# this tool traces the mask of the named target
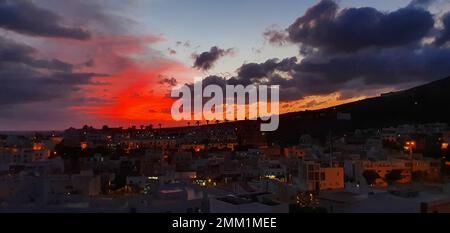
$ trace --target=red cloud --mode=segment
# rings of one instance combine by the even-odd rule
[[[173,100],[167,97],[169,87],[160,83],[160,75],[168,75],[179,80],[188,80],[190,75],[194,75],[196,71],[176,61],[163,57],[160,53],[149,48],[150,44],[158,42],[161,38],[153,37],[122,37],[98,38],[80,48],[91,50],[94,66],[82,68],[91,72],[108,73],[108,77],[99,77],[94,80],[101,85],[86,85],[81,90],[86,99],[102,99],[97,103],[86,103],[82,105],[73,106],[71,109],[90,117],[94,117],[113,124],[121,124],[117,122],[130,122],[134,124],[144,124],[160,122],[167,122],[171,121],[170,110]]]

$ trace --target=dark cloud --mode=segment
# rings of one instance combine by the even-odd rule
[[[90,33],[80,28],[62,26],[62,18],[56,14],[48,10],[37,7],[32,1],[18,0],[0,0],[0,27],[20,33],[33,36],[55,37],[66,38],[81,40],[85,40],[90,38]]]
[[[282,32],[273,29],[267,30],[264,34],[268,40],[277,43],[288,40],[299,44],[303,58],[300,62],[296,57],[287,58],[282,60],[270,59],[262,63],[247,63],[237,69],[237,76],[226,80],[226,84],[238,85],[263,84],[280,86],[280,97],[282,101],[298,100],[306,96],[328,94],[338,92],[344,97],[350,97],[355,95],[355,89],[361,95],[373,95],[378,90],[388,87],[395,89],[407,87],[412,84],[417,84],[435,80],[450,75],[450,48],[442,48],[424,44],[420,42],[434,26],[433,15],[423,7],[432,1],[416,1],[408,6],[392,12],[381,12],[373,8],[350,8],[339,10],[339,6],[334,1],[324,0],[309,9],[288,28],[289,38],[283,38]],[[446,32],[447,24],[447,15],[443,17],[445,28],[436,43],[441,44],[448,40]],[[208,81],[216,81],[221,83],[221,79],[208,77]]]
[[[20,64],[29,66],[34,68],[38,68],[54,70],[70,72],[73,68],[73,65],[56,59],[46,60],[42,59],[38,59],[34,57],[36,50],[29,46],[15,43],[9,40],[0,37],[0,64],[3,68],[7,64],[13,65],[14,64]]]
[[[79,25],[83,28],[93,32],[96,34],[121,35],[125,34],[131,30],[136,31],[140,31],[145,30],[134,20],[125,16],[125,14],[117,13],[124,10],[124,4],[106,4],[104,0],[91,0],[87,1],[73,0],[40,0],[34,2],[38,6],[56,12],[66,20],[72,24],[70,25]],[[127,1],[126,5],[130,6],[130,1]],[[123,1],[116,1],[119,3]]]
[[[264,33],[263,31],[263,35],[266,41],[267,41],[271,44],[281,46],[288,42],[289,38],[289,37],[286,31],[274,29],[272,28],[268,28]]]
[[[373,8],[350,8],[339,11],[339,7],[335,2],[324,0],[311,8],[293,24],[288,29],[290,42],[300,44],[302,60],[292,57],[281,59],[269,59],[261,63],[248,63],[244,64],[236,70],[237,75],[228,79],[218,76],[209,76],[203,79],[203,86],[210,84],[216,84],[222,87],[226,85],[280,85],[280,101],[293,101],[308,96],[338,93],[338,100],[343,100],[354,97],[379,95],[381,90],[395,90],[407,88],[450,76],[450,48],[441,45],[449,40],[447,32],[450,28],[450,16],[445,15],[442,20],[445,27],[434,44],[422,43],[422,39],[431,35],[429,31],[435,31],[433,15],[423,7],[426,1],[417,1],[404,8],[391,12],[381,12]],[[274,31],[267,30],[264,34],[269,41],[273,38],[272,42],[277,43],[282,36],[278,36]],[[300,107],[305,108],[311,108],[326,102],[310,101]],[[289,105],[283,105],[287,107],[294,107]]]
[[[214,75],[209,75],[211,76],[204,77],[202,80],[202,88],[203,88],[209,85],[217,85],[224,89],[227,84],[230,84],[230,80],[228,80],[220,76]],[[186,84],[189,88],[191,91],[191,93],[202,96],[202,93],[195,93],[194,90],[194,83],[186,83]],[[169,93],[168,97],[170,97],[171,98]]]
[[[440,46],[444,44],[450,40],[450,12],[448,12],[442,17],[442,21],[444,28],[434,42],[435,45]]]
[[[160,84],[167,85],[172,87],[177,85],[178,82],[177,81],[174,77],[170,77],[170,78],[163,75],[159,75],[159,79],[160,79],[158,83]]]
[[[434,27],[433,15],[424,8],[424,4],[431,3],[426,1],[416,1],[408,6],[392,12],[381,12],[373,8],[349,8],[341,10],[334,1],[324,0],[309,9],[288,28],[290,42],[299,43],[303,57],[301,61],[294,57],[279,59],[270,59],[261,63],[247,63],[238,68],[236,76],[226,79],[216,76],[206,77],[203,82],[203,86],[214,83],[223,86],[227,84],[234,85],[264,84],[280,86],[280,100],[286,101],[298,100],[306,96],[339,93],[341,98],[348,98],[365,95],[374,95],[385,88],[396,89],[405,88],[446,77],[450,75],[450,48],[422,43],[422,39],[429,36],[428,32]],[[440,46],[449,40],[447,32],[450,27],[450,17],[447,13],[443,18],[444,30],[434,43]],[[270,38],[275,35],[274,43],[283,36],[278,36],[276,32],[268,30],[264,35]],[[302,107],[309,108],[322,103],[311,102]]]
[[[170,55],[176,55],[177,53],[177,51],[171,48],[169,48],[167,49]]]
[[[321,2],[307,10],[305,14],[297,19],[288,29],[289,37],[292,42],[318,49],[323,52],[331,53],[342,52],[352,52],[368,48],[385,48],[401,46],[419,41],[433,28],[434,22],[432,14],[425,10],[417,7],[407,7],[391,12],[385,13],[369,7],[357,8],[349,8],[339,11],[339,7],[334,1],[328,0],[322,0]]]
[[[190,41],[184,41],[186,42],[178,41],[177,40],[176,45],[177,47],[182,46],[187,48],[191,47],[191,45]]]
[[[234,49],[232,48],[226,49],[226,50],[218,48],[217,46],[213,46],[210,50],[211,51],[207,51],[200,54],[193,54],[193,58],[195,59],[193,67],[202,70],[206,71],[212,68],[217,61],[222,57],[228,55],[230,55],[234,53]]]
[[[101,75],[90,73],[78,73],[73,71],[73,65],[56,59],[52,59],[48,60],[36,58],[35,49],[29,46],[16,43],[0,37],[0,105],[11,105],[54,100],[69,97],[79,90],[79,85],[92,84],[92,77]]]
[[[220,86],[223,87],[227,84],[228,84],[226,79],[222,77],[215,75],[210,75],[212,76],[208,76],[202,80],[202,84],[204,87],[208,85],[215,84]]]
[[[298,87],[298,93],[303,95],[318,94],[325,94],[348,89],[356,89],[363,93],[367,90],[376,87],[394,87],[408,83],[423,83],[446,77],[450,74],[450,49],[440,49],[430,46],[411,50],[408,48],[397,48],[389,49],[374,53],[360,53],[349,56],[341,56],[319,62],[304,60],[297,65],[293,77],[288,83],[288,85]]]
[[[288,72],[293,68],[297,61],[297,57],[292,57],[290,58],[286,58],[280,61],[277,59],[270,59],[263,63],[257,64],[259,63],[250,63],[242,65],[237,71],[238,73],[238,78],[231,78],[229,82],[235,82],[240,84],[247,85],[253,83],[260,83],[266,78],[276,71]]]
[[[242,65],[238,70],[238,75],[227,80],[221,77],[215,76],[206,77],[203,81],[203,85],[216,84],[222,86],[226,84],[235,85],[263,84],[280,86],[280,100],[285,101],[297,100],[310,95],[330,94],[336,92],[346,93],[356,89],[360,95],[376,93],[372,90],[387,87],[404,87],[408,84],[424,83],[448,76],[450,72],[450,49],[437,48],[433,46],[411,48],[392,48],[374,52],[361,52],[350,55],[343,55],[330,58],[313,59],[307,58],[299,61],[294,57],[281,60],[270,59],[262,63],[251,63]]]
[[[79,91],[78,86],[84,84],[88,84],[95,74],[83,73],[76,74],[70,73],[59,73],[46,76],[29,70],[24,70],[6,71],[2,70],[0,73],[3,77],[0,84],[0,105],[11,105],[35,102],[50,101],[55,99],[59,99],[67,97],[70,97],[70,94]]]

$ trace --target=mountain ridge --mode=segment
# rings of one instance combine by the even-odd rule
[[[299,137],[303,134],[309,134],[316,137],[323,138],[331,132],[338,134],[349,132],[357,129],[380,128],[405,124],[415,124],[439,122],[446,123],[450,123],[450,76],[448,77],[408,89],[382,95],[344,104],[322,109],[287,113],[280,115],[280,125],[278,129],[270,134],[270,141],[277,142],[281,144],[292,144],[297,142]],[[344,113],[352,115],[350,120],[338,120],[336,116],[339,113]]]

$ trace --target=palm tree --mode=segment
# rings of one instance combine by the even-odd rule
[[[196,121],[196,125],[199,126],[200,125],[200,121]]]
[[[209,120],[206,120],[206,124],[209,125]]]
[[[162,124],[160,122],[158,125],[160,129],[162,128]]]
[[[218,124],[221,122],[218,120],[215,121],[217,125]]]
[[[188,127],[190,127],[190,122],[187,122]]]

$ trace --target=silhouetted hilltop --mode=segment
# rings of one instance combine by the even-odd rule
[[[351,131],[355,129],[378,128],[407,124],[429,123],[436,122],[450,123],[450,77],[406,90],[385,94],[378,97],[370,98],[325,109],[310,111],[305,111],[283,114],[280,119],[280,128],[276,131],[269,134],[269,140],[284,144],[292,144],[297,142],[299,137],[303,134],[310,134],[314,136],[322,138],[329,134],[330,130],[335,134],[338,134]],[[348,116],[348,114],[352,115],[350,120],[338,120],[338,115],[343,116]]]

